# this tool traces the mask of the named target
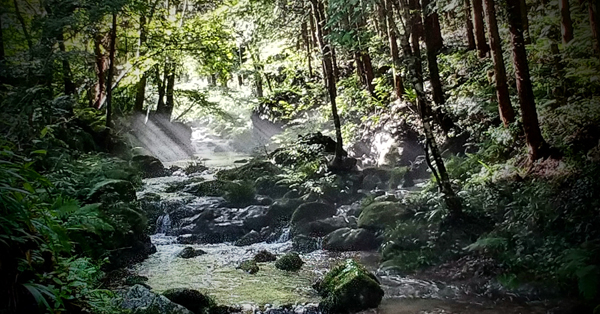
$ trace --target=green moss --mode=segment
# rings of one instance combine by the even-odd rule
[[[378,306],[384,294],[376,277],[363,266],[352,259],[348,259],[331,270],[327,273],[319,287],[319,292],[324,299],[319,306],[326,312],[343,313],[360,311]]]
[[[258,272],[259,270],[259,268],[256,261],[253,259],[251,260],[247,260],[242,262],[237,268],[242,270],[250,274],[254,274]]]
[[[276,261],[275,266],[278,269],[288,271],[297,271],[301,268],[304,263],[298,254],[294,252],[292,252],[284,255]]]
[[[363,209],[358,219],[358,227],[373,230],[382,230],[389,226],[394,224],[397,220],[406,215],[406,211],[401,204],[394,202],[389,202],[376,202],[372,203]]]
[[[271,175],[273,176],[281,173],[281,169],[280,169],[275,165],[270,162],[256,159],[252,159],[249,163],[244,165],[237,168],[228,169],[219,171],[216,175],[218,179],[231,181],[238,180],[250,181],[254,181],[260,177],[267,175]]]
[[[328,218],[336,214],[336,210],[333,206],[326,204],[317,202],[313,202],[300,205],[294,212],[291,218],[291,223],[294,224]]]
[[[230,204],[238,206],[246,206],[252,204],[254,201],[256,192],[253,184],[247,181],[241,181],[239,182],[231,182],[225,186],[226,191],[224,197]]]

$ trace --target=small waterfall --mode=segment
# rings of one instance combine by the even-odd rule
[[[277,243],[283,243],[288,241],[291,239],[290,234],[290,229],[291,228],[287,227],[282,230],[282,233],[279,238],[276,242]]]
[[[157,220],[156,225],[156,233],[162,233],[164,234],[168,232],[171,228],[171,220],[169,214],[165,214],[160,216]]]

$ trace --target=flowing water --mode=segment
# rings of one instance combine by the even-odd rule
[[[227,243],[196,245],[185,245],[176,243],[176,237],[164,235],[171,229],[171,218],[167,215],[162,215],[157,222],[157,233],[150,238],[157,248],[157,252],[141,263],[135,266],[133,271],[139,275],[148,277],[148,285],[158,292],[173,288],[192,288],[206,293],[214,298],[220,305],[240,306],[250,312],[259,308],[295,305],[298,313],[306,313],[304,306],[319,303],[319,297],[311,287],[314,282],[321,277],[336,263],[347,258],[353,258],[359,260],[377,275],[385,292],[385,297],[378,309],[369,310],[363,313],[397,314],[410,313],[484,313],[489,314],[546,313],[544,306],[496,302],[466,293],[461,287],[437,282],[377,272],[380,256],[375,252],[329,252],[321,250],[301,255],[305,263],[299,272],[287,272],[276,269],[273,263],[259,263],[259,272],[252,275],[235,268],[244,260],[251,259],[259,250],[267,250],[277,255],[290,251],[292,246],[288,229],[284,229],[276,243],[261,243],[240,247]],[[165,188],[170,184],[190,179],[182,174],[169,177],[147,179],[139,196],[149,193],[159,194],[163,199],[186,199],[199,206],[214,206],[215,198],[195,197],[182,192],[166,193]],[[245,157],[229,153],[225,159],[220,159],[220,153],[213,153],[210,157],[211,165],[226,166],[233,166],[233,161]],[[186,246],[188,246],[203,250],[207,253],[187,260],[176,256]],[[206,178],[212,177],[210,170],[200,175]]]

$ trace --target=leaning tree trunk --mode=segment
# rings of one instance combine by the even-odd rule
[[[416,101],[426,139],[425,144],[426,160],[435,177],[439,187],[444,195],[444,200],[447,206],[452,220],[457,221],[463,216],[461,201],[454,192],[438,146],[435,140],[432,123],[433,119],[432,111],[424,91],[423,84],[423,77],[420,64],[421,64],[420,50],[409,57],[409,71],[414,89],[417,95]],[[421,15],[419,11],[410,9],[413,23],[421,19]],[[429,152],[431,151],[434,163],[431,162]],[[413,33],[414,38],[419,36]]]
[[[468,42],[467,48],[468,50],[472,50],[476,48],[476,46],[474,34],[474,29],[471,16],[471,4],[470,0],[465,0],[465,12],[466,26],[467,44]]]
[[[326,78],[328,94],[332,109],[332,114],[334,122],[336,134],[336,144],[335,155],[333,165],[341,165],[343,160],[343,141],[341,131],[341,125],[336,104],[337,90],[333,66],[333,58],[331,48],[325,41],[324,25],[326,24],[323,8],[318,0],[311,0],[311,7],[315,20],[316,37],[321,53],[323,61],[324,75]]]
[[[397,99],[401,99],[404,92],[404,86],[401,74],[401,61],[399,55],[399,51],[396,32],[396,27],[393,15],[393,7],[391,3],[392,0],[383,0],[383,5],[385,17],[387,31],[390,49],[390,55],[391,53],[393,71],[394,87]]]
[[[509,20],[509,27],[511,38],[513,59],[515,66],[515,74],[524,131],[529,152],[529,160],[532,162],[540,158],[547,156],[547,145],[542,136],[539,125],[532,86],[531,82],[523,33],[523,26],[519,0],[506,0]]]
[[[489,50],[489,47],[486,42],[484,25],[482,4],[482,0],[473,0],[473,15],[476,45],[478,52],[478,56],[481,58],[485,57],[485,56]]]
[[[112,82],[114,73],[115,65],[116,40],[117,26],[117,16],[116,12],[112,12],[112,25],[110,38],[109,57],[109,62],[108,75],[106,87],[107,95],[106,103],[107,107],[106,112],[106,127],[112,127]]]
[[[500,117],[505,127],[514,122],[515,114],[510,101],[509,89],[508,89],[506,73],[501,44],[497,23],[495,5],[494,0],[484,0],[487,23],[491,49],[491,53],[494,65],[494,73],[495,77],[496,91]]]
[[[562,42],[565,44],[569,43],[573,38],[573,31],[572,20],[570,14],[570,6],[568,0],[558,0],[561,17],[561,28]]]
[[[424,34],[427,52],[427,58],[430,77],[430,81],[432,89],[434,102],[438,105],[443,105],[445,101],[441,80],[439,74],[439,70],[437,61],[438,41],[435,29],[435,24],[426,20],[431,19],[432,12],[430,12],[430,0],[422,0],[424,23]]]

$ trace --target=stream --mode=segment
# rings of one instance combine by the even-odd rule
[[[380,258],[378,252],[329,252],[321,249],[300,256],[305,263],[299,272],[288,272],[276,269],[273,263],[258,263],[260,270],[254,275],[235,268],[244,260],[251,259],[258,251],[266,250],[278,256],[292,250],[292,242],[286,229],[273,241],[257,243],[247,246],[236,246],[231,242],[224,242],[208,244],[179,244],[176,235],[168,235],[173,227],[170,215],[162,213],[157,222],[156,233],[150,237],[158,251],[140,264],[133,266],[133,273],[149,278],[147,283],[156,293],[172,288],[189,288],[198,290],[212,296],[218,304],[238,307],[244,312],[257,312],[272,308],[291,307],[295,313],[313,313],[320,298],[311,285],[339,261],[349,258],[357,259],[378,276],[386,295],[379,307],[362,313],[398,314],[405,313],[467,313],[505,314],[518,313],[548,313],[542,302],[535,304],[524,304],[506,301],[495,301],[468,293],[462,287],[440,282],[384,273],[378,269]],[[167,188],[175,183],[187,181],[191,177],[179,172],[169,177],[145,179],[143,189],[138,192],[138,198],[142,198],[148,194],[159,195],[161,206],[192,206],[196,212],[202,212],[219,206],[219,197],[197,197],[182,191],[166,192]],[[235,166],[233,161],[248,157],[227,152],[212,153],[208,150],[199,149],[209,169],[195,176],[210,180],[219,168]],[[176,257],[187,246],[203,250],[206,254],[187,259]],[[243,209],[226,209],[235,212]],[[196,141],[197,150],[200,144]]]

